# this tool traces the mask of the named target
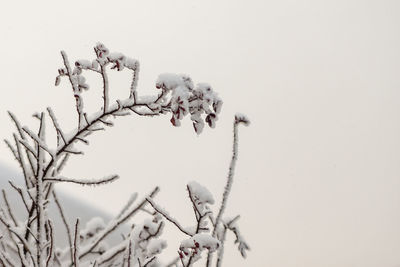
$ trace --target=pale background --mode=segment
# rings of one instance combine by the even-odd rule
[[[0,100],[1,139],[9,137],[13,129],[5,110],[13,110],[24,124],[35,126],[31,113],[52,105],[65,131],[76,125],[72,94],[66,80],[57,89],[53,85],[57,70],[63,64],[58,50],[65,49],[71,59],[94,58],[92,46],[98,41],[104,42],[109,48],[141,60],[139,92],[155,94],[154,83],[158,74],[164,72],[188,73],[197,82],[209,82],[224,100],[223,110],[216,129],[205,128],[203,135],[196,136],[188,119],[184,119],[182,128],[172,128],[167,117],[153,119],[133,117],[118,119],[115,127],[91,137],[91,147],[84,147],[85,156],[72,159],[64,175],[93,178],[118,172],[122,178],[114,184],[103,188],[60,187],[83,200],[115,214],[133,191],[145,193],[155,185],[161,185],[161,192],[157,199],[187,226],[194,220],[184,183],[194,179],[209,187],[219,202],[230,158],[232,119],[237,111],[247,114],[252,120],[252,127],[240,129],[240,152],[235,181],[226,215],[242,214],[239,224],[252,249],[246,261],[241,259],[235,248],[230,246],[226,252],[225,266],[316,267],[326,266],[345,267],[400,267],[400,1],[148,1],[3,1],[0,10],[1,89]],[[111,95],[120,98],[128,96],[129,74],[113,73],[111,77]],[[92,74],[88,78],[92,88],[85,94],[88,111],[93,110],[101,104],[99,78]],[[180,233],[172,230],[166,258],[175,257]],[[18,167],[3,144],[0,148],[0,161],[12,167]]]

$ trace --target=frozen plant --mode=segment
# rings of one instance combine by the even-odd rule
[[[21,187],[9,181],[11,186],[19,196],[26,212],[26,217],[22,219],[16,217],[5,190],[3,192],[4,205],[0,207],[0,221],[5,231],[0,233],[0,262],[2,266],[46,267],[53,266],[144,266],[191,266],[201,258],[202,252],[207,253],[207,266],[212,265],[212,256],[215,251],[218,256],[215,266],[220,266],[223,258],[225,236],[228,229],[236,235],[239,250],[244,258],[249,248],[240,233],[236,223],[238,216],[230,220],[223,219],[232,182],[237,155],[238,137],[238,127],[240,123],[249,124],[248,119],[242,115],[235,115],[234,130],[233,155],[226,185],[221,203],[215,218],[210,206],[215,202],[213,196],[206,188],[194,181],[187,185],[188,195],[194,211],[196,223],[195,228],[185,228],[156,203],[154,199],[159,190],[158,186],[138,201],[135,192],[116,217],[106,223],[101,218],[95,217],[83,225],[78,217],[73,226],[68,223],[66,211],[57,196],[55,183],[73,183],[85,186],[90,185],[98,186],[113,182],[118,179],[118,175],[109,175],[99,179],[85,179],[66,177],[62,175],[62,171],[71,156],[84,153],[77,148],[80,143],[88,145],[88,137],[92,134],[113,125],[113,118],[135,114],[141,116],[156,116],[171,113],[171,123],[175,126],[179,126],[183,118],[188,114],[193,124],[195,132],[200,135],[206,123],[214,129],[223,102],[208,84],[200,83],[195,86],[190,76],[173,74],[160,74],[156,82],[156,87],[159,92],[153,96],[142,96],[137,93],[137,86],[140,67],[139,62],[120,53],[112,52],[99,42],[94,48],[95,56],[93,60],[80,59],[71,66],[66,53],[62,51],[63,66],[58,70],[55,85],[59,85],[64,77],[69,81],[76,104],[77,126],[68,134],[64,132],[53,111],[50,107],[44,112],[33,114],[39,121],[38,129],[34,130],[22,125],[13,113],[8,112],[17,129],[13,136],[13,142],[4,140],[22,170],[25,184]],[[168,264],[161,263],[158,256],[168,244],[161,237],[166,220],[174,224],[186,236],[179,246],[177,256]],[[103,104],[96,113],[86,114],[84,106],[84,91],[90,88],[83,74],[87,71],[95,72],[101,77]],[[108,74],[109,69],[120,71],[126,70],[132,72],[132,80],[127,98],[122,100],[110,100]],[[54,223],[48,212],[49,202],[54,202],[65,227],[67,247],[58,247],[54,234]],[[109,245],[106,239],[119,228],[133,218],[139,211],[149,215],[144,221],[132,224],[131,231],[125,235],[123,240],[117,244]],[[57,147],[51,147],[46,139],[46,120],[47,113],[57,139]],[[144,209],[146,205],[153,206],[154,212]]]

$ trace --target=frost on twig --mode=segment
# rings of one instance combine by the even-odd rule
[[[175,225],[180,231],[187,235],[192,236],[195,234],[189,232],[181,226],[179,222],[175,219],[169,215],[170,214],[158,205],[150,198],[146,198],[146,199],[156,211],[164,217],[169,221]]]
[[[217,216],[214,222],[214,228],[212,234],[213,238],[217,235],[217,231],[223,214],[226,208],[227,203],[230,192],[232,187],[234,175],[238,154],[238,125],[243,124],[247,127],[250,123],[250,121],[245,115],[237,113],[235,117],[233,125],[233,143],[232,156],[229,168],[227,180],[224,190],[221,203],[218,212]],[[212,255],[209,251],[207,258],[207,264],[206,262],[207,267],[211,266],[212,259]]]
[[[53,177],[46,177],[42,180],[49,182],[62,182],[73,183],[85,186],[88,185],[94,185],[94,186],[106,184],[113,182],[119,178],[119,176],[117,175],[112,175],[99,179],[86,180],[84,179],[76,179],[68,178],[63,176]]]
[[[186,227],[184,227],[164,209],[159,206],[153,199],[147,197],[147,200],[151,205],[155,211],[175,226],[183,233],[189,237],[181,242],[178,252],[181,265],[187,267],[191,266],[201,258],[202,251],[206,250],[210,256],[213,252],[218,251],[218,259],[215,266],[220,266],[224,251],[224,246],[226,231],[228,229],[234,232],[236,236],[236,241],[234,242],[239,244],[239,250],[243,257],[246,257],[246,252],[249,248],[240,233],[235,223],[239,216],[226,223],[222,222],[223,232],[216,230],[219,226],[213,218],[213,213],[210,205],[214,204],[214,198],[210,191],[205,187],[194,181],[187,184],[188,196],[192,204],[196,223],[193,229]],[[208,225],[209,221],[214,226],[214,230],[212,232]],[[166,266],[171,266],[176,265],[178,261],[174,261]],[[212,264],[209,260],[206,264]]]

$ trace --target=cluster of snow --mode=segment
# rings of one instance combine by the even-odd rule
[[[164,227],[164,223],[160,215],[155,215],[152,220],[146,219],[143,224],[134,226],[134,227],[130,235],[131,249],[131,257],[134,263],[140,262],[144,266],[146,262],[152,261],[150,266],[159,266],[156,264],[159,264],[158,260],[155,256],[161,253],[163,249],[167,247],[167,242],[164,240],[158,238],[162,233]]]
[[[121,71],[126,67],[132,70],[136,70],[138,66],[138,61],[135,59],[130,58],[119,52],[112,52],[110,53],[108,49],[102,43],[98,43],[95,48],[98,63],[103,66],[104,66],[108,63],[112,63],[113,64],[111,68],[112,69],[116,69],[119,71]]]
[[[179,254],[181,258],[185,257],[191,257],[193,258],[193,262],[198,260],[201,256],[201,252],[204,250],[209,250],[207,251],[213,252],[217,250],[219,248],[220,244],[219,240],[206,233],[198,233],[190,238],[182,241],[179,248],[180,250]]]
[[[167,243],[165,240],[159,239],[154,239],[150,240],[148,245],[147,248],[148,253],[150,256],[151,257],[161,253],[163,249],[164,249],[167,247]]]
[[[209,190],[205,187],[201,185],[195,181],[192,181],[188,183],[188,187],[195,200],[196,200],[200,203],[205,203],[214,204],[214,198]]]
[[[85,229],[82,230],[80,234],[81,239],[81,243],[85,240],[89,240],[96,235],[96,234],[105,229],[105,225],[106,226],[103,219],[99,217],[93,217],[91,220],[86,223],[86,225]]]
[[[213,91],[211,86],[205,83],[200,83],[194,86],[192,80],[189,76],[182,74],[178,75],[178,74],[165,73],[158,76],[156,83],[156,87],[163,90],[164,93],[172,92],[171,103],[171,110],[172,114],[171,123],[175,126],[180,126],[180,121],[188,114],[192,115],[190,117],[193,122],[193,126],[197,134],[201,133],[205,124],[202,115],[206,113],[205,122],[212,128],[214,128],[222,106],[222,101],[214,91]]]
[[[76,65],[77,69],[90,69],[92,68],[97,69],[98,67],[97,61],[93,60],[92,62],[88,60],[84,59],[80,59],[82,60],[77,60],[75,63],[75,67]]]

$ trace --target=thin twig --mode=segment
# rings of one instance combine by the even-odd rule
[[[215,237],[219,223],[225,210],[227,203],[228,198],[232,187],[234,174],[235,169],[238,155],[238,124],[242,123],[247,126],[250,122],[246,118],[241,115],[236,115],[235,117],[233,131],[233,141],[232,156],[229,168],[228,176],[223,195],[223,198],[219,209],[218,214],[215,220],[214,227],[212,234],[213,237]],[[212,259],[212,255],[210,251],[208,253],[206,265],[208,267],[211,265]]]
[[[7,208],[8,214],[16,227],[18,227],[19,226],[17,220],[16,220],[14,215],[12,211],[8,200],[7,195],[4,189],[2,189],[2,193],[5,204]]]
[[[74,254],[74,260],[73,262],[75,267],[79,267],[79,243],[80,239],[79,234],[79,217],[76,221],[75,227],[74,242],[74,251],[73,256]]]
[[[56,205],[58,209],[64,225],[67,233],[68,240],[70,251],[71,262],[73,262],[73,245],[72,240],[71,231],[66,218],[62,207],[59,201],[56,193],[54,189],[52,191],[53,197],[55,201]]]
[[[48,267],[50,262],[53,258],[54,252],[54,235],[53,228],[54,230],[53,224],[51,220],[48,220],[49,229],[50,233],[49,232],[50,240],[50,245],[48,253],[48,255],[46,263],[46,267]]]
[[[192,236],[193,236],[193,233],[190,233],[182,227],[178,221],[172,217],[164,210],[160,207],[150,198],[146,198],[147,202],[149,202],[152,207],[160,214],[166,218],[166,219],[172,223],[182,232],[187,235]]]
[[[10,117],[14,123],[20,136],[22,140],[26,140],[25,134],[23,133],[22,128],[19,122],[16,117],[12,112],[8,111],[8,113]],[[32,156],[27,150],[26,153],[31,169],[32,173],[35,173],[35,160]]]
[[[85,186],[96,185],[101,185],[113,182],[119,178],[119,176],[117,175],[110,175],[110,176],[103,178],[95,180],[90,180],[74,179],[61,176],[57,177],[47,177],[43,179],[43,181],[52,182],[64,182],[73,183]]]
[[[27,203],[27,199],[26,201],[24,194],[23,196],[23,192],[22,189],[13,184],[10,180],[9,183],[13,189],[15,189],[21,197],[22,200],[25,207],[28,212],[29,212],[28,204]]]
[[[108,77],[106,71],[106,65],[101,65],[101,74],[103,82],[103,113],[105,113],[108,111],[109,101],[108,90],[109,92]]]

